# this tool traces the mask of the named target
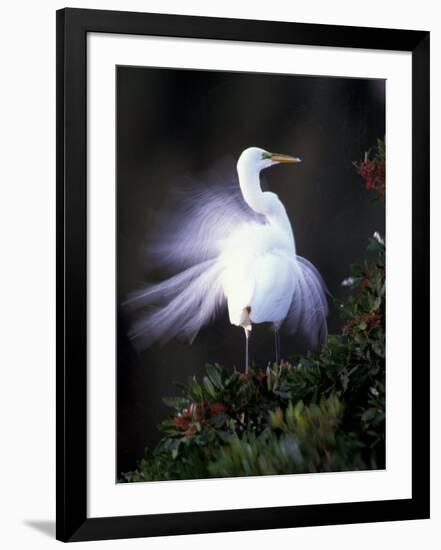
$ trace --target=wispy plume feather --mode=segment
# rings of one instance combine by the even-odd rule
[[[135,319],[130,330],[130,337],[139,351],[157,342],[163,343],[176,337],[191,343],[202,327],[212,321],[226,305],[230,308],[233,301],[226,288],[239,292],[239,301],[251,299],[254,291],[261,294],[255,299],[266,300],[270,312],[274,304],[270,300],[277,288],[278,274],[273,272],[283,266],[289,295],[283,296],[283,301],[288,300],[283,316],[288,312],[283,325],[288,332],[303,332],[314,349],[323,343],[327,335],[326,317],[327,311],[326,288],[319,273],[311,263],[295,254],[295,245],[289,226],[272,225],[266,217],[253,211],[244,200],[237,180],[236,163],[230,158],[219,165],[199,182],[195,181],[173,188],[166,210],[159,212],[145,250],[146,259],[150,268],[158,268],[169,277],[158,283],[146,285],[129,295],[123,304],[125,311]],[[263,193],[264,197],[283,214],[285,209],[274,193]],[[250,307],[251,319],[259,312]],[[270,316],[254,322],[263,322],[272,320]],[[281,231],[287,231],[287,238],[281,236]],[[288,243],[288,250],[282,250],[284,243]],[[273,279],[266,278],[266,268]],[[253,306],[247,302],[239,307]],[[268,286],[268,280],[275,281]]]

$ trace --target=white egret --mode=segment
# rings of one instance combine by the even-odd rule
[[[262,191],[260,183],[260,171],[280,163],[299,163],[301,159],[285,155],[272,153],[256,147],[251,147],[242,152],[237,163],[239,186],[231,187],[226,182],[214,183],[180,198],[181,210],[164,218],[153,244],[149,249],[150,260],[156,259],[161,266],[173,270],[174,274],[165,280],[135,292],[126,300],[126,305],[143,308],[141,316],[132,328],[131,337],[142,349],[157,341],[166,341],[177,336],[192,342],[201,328],[215,318],[224,307],[228,308],[230,323],[244,329],[246,345],[245,369],[248,369],[248,340],[254,324],[267,322],[274,325],[277,361],[279,361],[278,332],[282,324],[290,334],[301,332],[306,337],[311,348],[316,348],[323,343],[327,334],[327,303],[325,286],[319,273],[309,261],[297,255],[293,231],[285,208],[275,193]]]

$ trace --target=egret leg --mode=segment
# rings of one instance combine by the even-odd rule
[[[244,329],[245,333],[246,340],[245,351],[245,373],[248,373],[249,357],[249,334],[250,334],[248,330],[246,328]]]
[[[279,330],[277,326],[274,326],[275,342],[275,360],[276,364],[279,364],[280,358],[280,345]]]

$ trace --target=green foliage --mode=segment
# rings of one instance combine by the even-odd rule
[[[300,473],[340,471],[364,469],[365,465],[361,459],[357,442],[352,441],[339,432],[343,416],[343,407],[337,396],[333,394],[319,403],[307,406],[300,400],[294,407],[290,401],[285,410],[278,408],[270,413],[270,424],[258,435],[254,432],[245,433],[243,437],[233,437],[228,445],[221,448],[215,460],[208,467],[210,475],[214,477]]]
[[[292,356],[289,361],[268,366],[266,370],[251,368],[248,374],[228,371],[219,365],[207,365],[205,376],[200,382],[191,377],[185,385],[179,385],[181,396],[164,399],[165,403],[174,409],[174,414],[159,425],[164,437],[153,451],[146,451],[136,470],[123,474],[122,481],[163,480],[372,469],[385,467],[385,334],[384,329],[385,275],[385,252],[383,242],[377,234],[368,244],[375,261],[351,265],[351,277],[344,282],[351,290],[346,302],[335,302],[345,322],[340,335],[331,335],[319,356]]]

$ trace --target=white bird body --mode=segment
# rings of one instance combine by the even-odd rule
[[[294,235],[286,210],[276,194],[262,191],[260,184],[260,170],[281,162],[301,162],[296,158],[268,153],[261,149],[253,147],[245,150],[240,157],[237,166],[241,196],[237,192],[237,186],[231,189],[225,183],[208,187],[181,199],[182,210],[176,215],[167,217],[149,251],[150,260],[178,273],[163,281],[136,292],[127,300],[126,305],[149,308],[134,325],[131,335],[142,349],[156,341],[166,341],[175,336],[192,341],[202,327],[215,318],[223,307],[227,306],[231,324],[242,327],[248,339],[253,323],[272,323],[277,332],[282,323],[291,334],[301,330],[314,347],[323,342],[327,333],[326,321],[327,309],[326,290],[319,272],[306,260],[297,255]]]
[[[277,226],[270,223],[265,224],[251,223],[240,226],[223,245],[223,250],[220,255],[219,262],[223,267],[222,272],[222,286],[227,301],[230,321],[234,325],[240,326],[244,308],[250,308],[250,319],[252,323],[270,322],[280,324],[287,315],[290,305],[290,298],[293,292],[295,281],[292,274],[295,269],[295,248],[292,234],[288,235]]]

